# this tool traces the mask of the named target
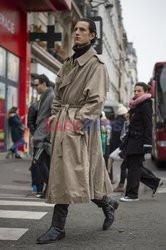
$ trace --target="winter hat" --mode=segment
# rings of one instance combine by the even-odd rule
[[[123,115],[127,113],[128,111],[128,110],[125,106],[121,105],[120,105],[117,110],[116,115]]]

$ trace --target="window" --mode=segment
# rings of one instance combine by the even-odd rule
[[[6,60],[6,50],[0,47],[0,76],[5,77],[6,71],[6,62],[5,64]]]
[[[8,69],[7,78],[15,82],[18,82],[19,78],[19,58],[13,54],[9,52],[8,55],[8,60],[7,65],[8,63]]]

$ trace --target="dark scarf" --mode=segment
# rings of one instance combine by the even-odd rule
[[[72,49],[73,49],[75,53],[74,52],[73,58],[74,60],[82,55],[89,50],[92,45],[91,46],[91,42],[90,44],[83,45],[80,47],[77,46],[79,45],[74,45]]]

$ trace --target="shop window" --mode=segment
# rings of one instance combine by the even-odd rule
[[[16,56],[5,49],[1,47],[0,48],[0,151],[3,151],[10,147],[10,141],[8,122],[8,113],[9,109],[13,106],[18,106],[18,93],[19,73],[19,68],[20,62],[19,57]]]
[[[6,50],[0,47],[0,76],[5,77],[6,73],[6,62],[5,64],[6,60]]]
[[[13,54],[12,53],[8,53],[8,60],[7,65],[8,63],[8,69],[7,78],[15,82],[18,82],[19,78],[19,58]]]
[[[4,148],[5,142],[5,125],[4,121],[5,117],[5,84],[1,82],[0,83],[0,150],[1,152]]]
[[[18,104],[18,88],[10,85],[8,87],[8,91],[7,96],[8,94],[7,110],[9,110],[11,107],[16,106],[17,108]]]

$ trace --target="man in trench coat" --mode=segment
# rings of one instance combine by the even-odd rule
[[[96,39],[96,27],[94,22],[86,17],[77,21],[74,31],[74,38],[75,44],[73,48],[75,54],[66,60],[58,75],[56,83],[56,95],[53,101],[51,122],[49,127],[52,132],[52,151],[48,189],[48,202],[56,204],[54,208],[51,227],[48,231],[37,239],[38,244],[50,243],[59,240],[65,236],[65,230],[64,230],[69,204],[76,203],[86,203],[92,200],[98,207],[102,208],[105,218],[103,225],[103,230],[107,230],[112,225],[114,218],[114,212],[118,206],[118,202],[107,195],[112,192],[112,188],[108,174],[105,166],[105,162],[102,153],[100,130],[100,116],[104,103],[108,89],[108,74],[104,63],[98,56],[92,46]]]

